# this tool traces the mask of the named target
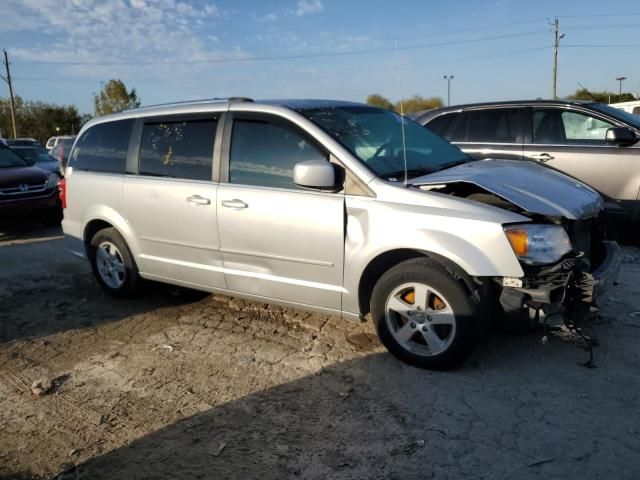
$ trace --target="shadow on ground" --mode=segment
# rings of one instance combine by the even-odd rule
[[[610,469],[615,465],[615,479],[633,479],[640,469],[640,443],[632,431],[628,409],[614,393],[600,392],[597,399],[580,397],[586,382],[590,389],[603,386],[603,377],[572,365],[546,378],[534,363],[523,361],[521,353],[500,349],[500,359],[494,369],[484,370],[469,365],[454,373],[424,372],[401,364],[387,354],[375,354],[330,366],[315,374],[220,405],[147,435],[123,447],[70,468],[60,479],[174,479],[209,478],[213,479],[356,478],[414,479],[437,478],[611,478]]]

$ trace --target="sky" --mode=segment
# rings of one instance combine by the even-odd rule
[[[93,113],[92,97],[108,79],[118,78],[135,88],[144,105],[195,99],[234,96],[257,98],[326,98],[364,101],[369,94],[379,93],[393,101],[416,94],[447,99],[447,83],[443,75],[451,75],[451,103],[550,97],[552,85],[553,36],[550,21],[558,17],[562,34],[558,63],[558,94],[563,97],[578,89],[578,81],[591,90],[617,90],[616,77],[626,76],[623,89],[640,95],[640,2],[621,0],[609,5],[599,1],[458,0],[449,2],[428,0],[286,0],[282,1],[256,0],[2,0],[0,7],[0,46],[9,52],[15,93],[25,99],[76,105],[82,113]],[[8,96],[7,84],[0,82],[0,97]]]

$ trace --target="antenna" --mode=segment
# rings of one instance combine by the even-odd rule
[[[576,83],[591,97],[593,101],[598,102],[597,98],[593,95],[592,95],[590,91],[579,82]]]
[[[395,47],[396,65],[397,79],[401,96],[400,101],[401,130],[402,134],[403,153],[404,167],[404,184],[405,188],[408,187],[407,155],[406,154],[406,141],[404,123],[405,120],[404,115],[403,99],[404,95],[401,79],[399,64],[398,43],[398,38],[396,37]]]

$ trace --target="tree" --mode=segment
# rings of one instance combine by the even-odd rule
[[[94,95],[94,108],[96,116],[105,115],[122,111],[128,109],[139,107],[141,102],[137,95],[135,88],[128,91],[124,83],[119,79],[111,79],[105,84],[100,92]]]
[[[44,144],[50,136],[58,134],[76,134],[81,126],[81,118],[76,107],[71,105],[58,105],[37,101],[25,101],[20,97],[15,97],[16,124],[18,136],[23,137],[32,137]],[[0,98],[0,132],[7,137],[12,130],[9,109],[9,99]]]
[[[381,95],[377,94],[372,94],[367,97],[366,102],[368,104],[376,107],[385,109],[394,111],[394,106],[392,102],[385,97]]]
[[[432,97],[426,98],[419,95],[414,95],[407,99],[403,99],[402,104],[402,110],[400,100],[394,104],[384,96],[377,94],[372,94],[367,97],[366,103],[373,106],[397,112],[401,111],[406,114],[414,113],[444,106],[442,100],[438,97]]]
[[[619,95],[615,92],[603,91],[599,92],[591,91],[582,88],[577,90],[572,94],[566,97],[567,99],[580,100],[594,100],[602,103],[631,101],[636,99],[634,95],[630,93],[623,93]]]
[[[443,107],[443,101],[438,97],[432,97],[426,98],[419,95],[413,95],[412,97],[403,100],[402,111],[406,114],[414,113],[435,108]],[[395,111],[400,111],[400,102],[397,102],[395,106]]]

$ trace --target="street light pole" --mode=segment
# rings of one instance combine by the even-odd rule
[[[622,76],[620,77],[616,77],[616,81],[620,82],[619,83],[619,91],[618,100],[619,102],[621,98],[622,86],[622,82],[628,78],[623,76]]]
[[[447,106],[450,106],[450,98],[451,84],[451,80],[455,79],[454,78],[454,75],[444,75],[443,79],[447,80]]]

